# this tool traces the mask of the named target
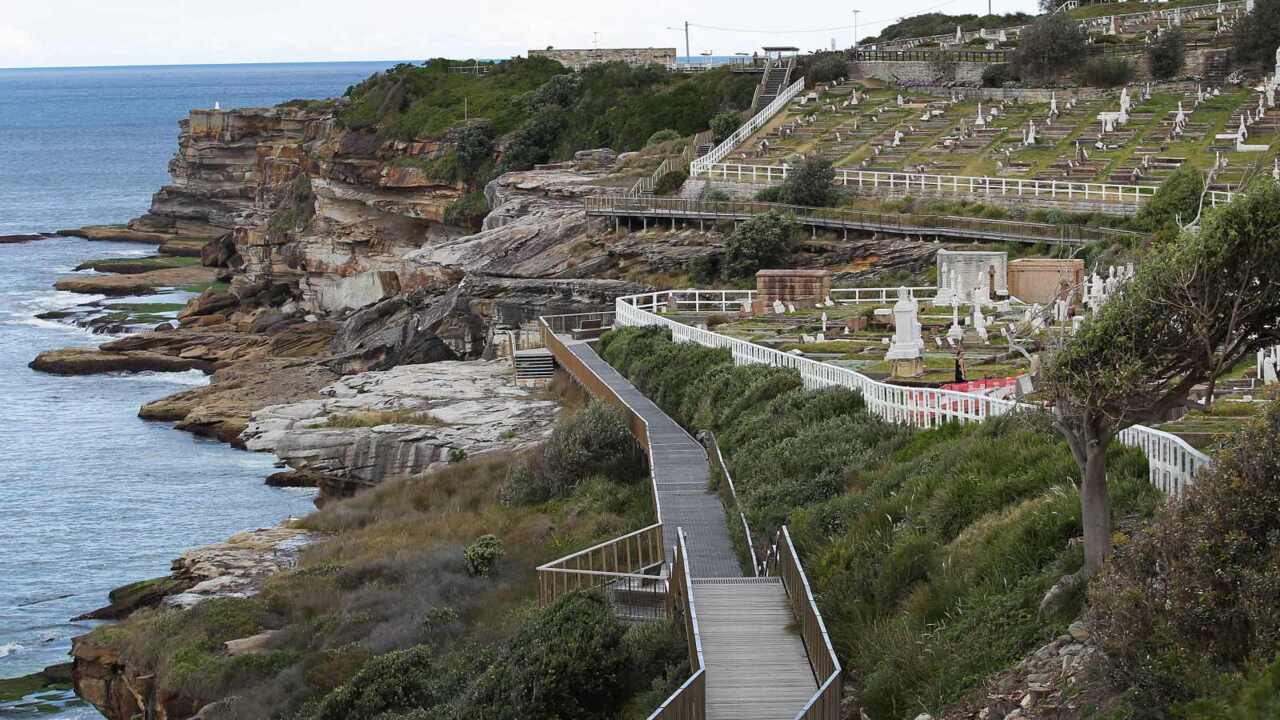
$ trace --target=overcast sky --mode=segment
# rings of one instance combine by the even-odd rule
[[[852,36],[852,10],[860,5],[859,36],[873,34],[897,17],[929,12],[985,12],[988,0],[808,1],[794,4],[751,0],[644,0],[638,3],[607,0],[207,0],[0,0],[0,68],[66,66],[402,59],[507,57],[540,47],[592,47],[594,31],[601,47],[677,46],[684,53],[683,21],[690,20],[692,53],[750,51],[766,44],[792,44],[807,49],[829,46],[832,38],[844,48]],[[994,12],[1031,11],[1035,0],[992,0]],[[751,32],[776,24],[777,32]]]

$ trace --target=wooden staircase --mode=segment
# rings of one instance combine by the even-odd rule
[[[556,367],[555,359],[550,350],[543,348],[515,350],[512,357],[516,383],[536,384],[549,382],[554,375]]]

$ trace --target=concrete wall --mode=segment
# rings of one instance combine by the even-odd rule
[[[658,64],[664,66],[670,66],[676,63],[676,48],[620,48],[528,50],[528,57],[545,57],[559,62],[569,68],[576,70],[600,63],[619,61],[634,65]]]

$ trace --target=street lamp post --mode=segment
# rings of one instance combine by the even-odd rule
[[[856,52],[857,40],[857,16],[860,10],[852,10],[853,18],[853,42],[852,47]]]

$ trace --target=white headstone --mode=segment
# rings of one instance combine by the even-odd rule
[[[889,360],[906,360],[917,359],[922,356],[923,341],[921,333],[921,326],[917,318],[918,304],[905,287],[899,287],[898,292],[898,299],[894,306],[895,331],[892,343],[885,357]]]
[[[784,304],[779,300],[775,300],[772,306],[774,313],[780,315],[786,313],[786,308]]]

